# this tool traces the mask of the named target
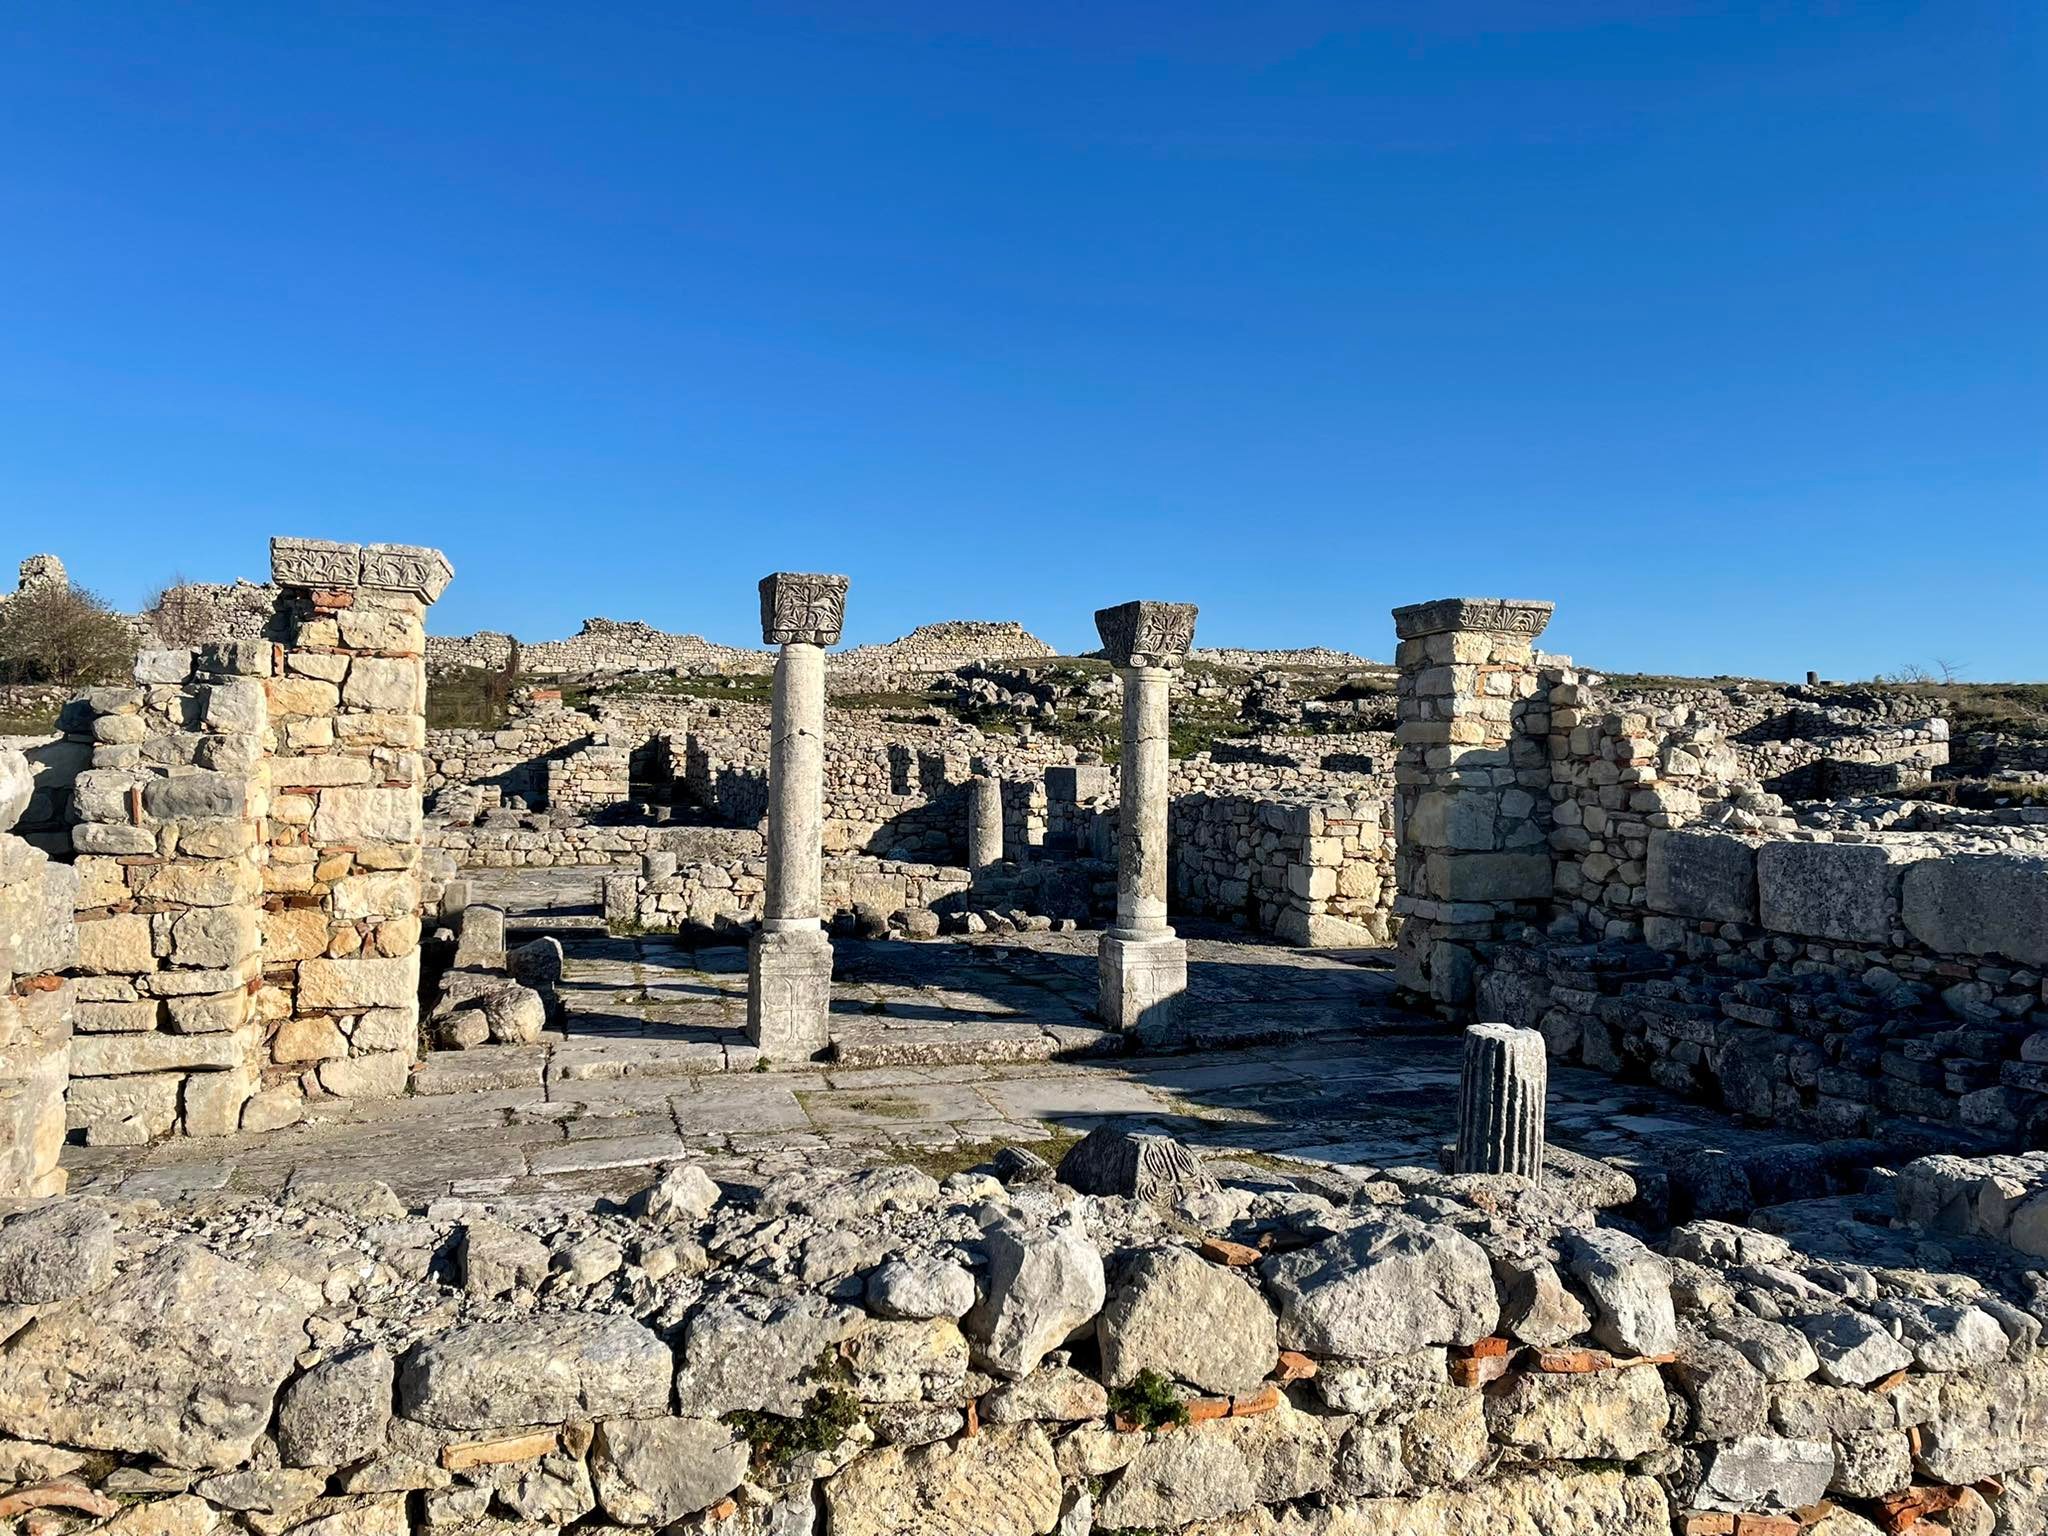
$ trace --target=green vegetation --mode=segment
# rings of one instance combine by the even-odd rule
[[[1950,683],[1901,686],[1897,691],[1928,700],[1934,711],[1947,719],[1954,737],[1976,732],[1997,732],[2027,738],[2048,738],[2048,683]]]
[[[1187,1407],[1167,1377],[1148,1367],[1129,1383],[1110,1389],[1108,1397],[1112,1413],[1142,1429],[1150,1430],[1185,1425],[1189,1418]]]
[[[697,698],[723,702],[770,703],[772,694],[772,676],[766,673],[730,675],[680,676],[668,673],[635,673],[608,684],[601,690],[606,693],[626,695],[647,694]]]
[[[0,605],[0,685],[57,684],[75,688],[116,682],[129,677],[137,650],[135,634],[128,621],[95,595],[80,587],[47,585],[19,593]]]
[[[430,729],[451,728],[494,730],[503,727],[509,720],[512,694],[520,682],[519,653],[516,641],[505,665],[501,668],[479,667],[453,668],[429,675],[426,700],[427,725]]]
[[[956,1173],[965,1172],[988,1163],[1001,1151],[1014,1143],[997,1140],[990,1140],[947,1147],[925,1149],[903,1148],[895,1154],[900,1162],[918,1169],[941,1181]],[[1079,1133],[1055,1128],[1051,1136],[1042,1141],[1018,1144],[1056,1166],[1068,1150],[1081,1139]]]
[[[746,1409],[727,1414],[722,1421],[751,1444],[753,1468],[758,1474],[797,1458],[831,1453],[862,1420],[859,1400],[843,1386],[826,1387],[812,1397],[799,1419]],[[833,1360],[840,1374],[845,1374],[844,1361]]]

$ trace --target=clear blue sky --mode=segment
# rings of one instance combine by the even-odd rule
[[[47,547],[123,606],[168,577],[262,577],[270,532],[442,544],[459,571],[433,627],[556,637],[594,613],[755,642],[753,582],[772,567],[850,572],[849,643],[943,617],[1015,617],[1064,647],[1092,644],[1091,609],[1137,595],[1200,601],[1202,643],[1392,648],[1390,606],[1459,591],[1556,599],[1549,644],[1610,667],[1853,676],[1945,655],[1979,678],[2048,675],[2048,275],[2048,11],[2035,0],[1726,4],[1617,0],[896,4],[65,2],[14,6],[0,22],[0,561]]]

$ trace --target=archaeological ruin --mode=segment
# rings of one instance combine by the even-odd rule
[[[265,581],[183,585],[134,619],[125,676],[0,696],[17,731],[0,739],[0,1524],[34,1536],[445,1536],[652,1531],[709,1536],[1823,1536],[2048,1534],[2048,730],[1963,725],[1924,689],[1608,675],[1542,649],[1551,602],[1422,594],[1390,615],[1390,665],[1338,650],[1200,649],[1191,601],[1105,602],[1092,654],[1067,657],[1010,620],[932,621],[896,642],[838,647],[863,576],[774,571],[760,582],[761,645],[594,618],[565,640],[429,633],[456,566],[433,547],[277,537]],[[23,562],[24,593],[66,582],[59,559]]]

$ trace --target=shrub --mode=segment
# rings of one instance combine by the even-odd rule
[[[80,587],[51,585],[27,590],[0,604],[0,683],[19,684],[52,683],[75,687],[123,680],[131,671],[136,653],[136,635],[129,622],[94,594]]]

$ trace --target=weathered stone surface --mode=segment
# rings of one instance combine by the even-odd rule
[[[1691,1329],[1682,1330],[1677,1359],[1672,1366],[1672,1377],[1692,1407],[1695,1434],[1703,1440],[1722,1441],[1765,1431],[1770,1398],[1763,1375],[1732,1346]]]
[[[1794,1509],[1815,1504],[1822,1498],[1835,1471],[1834,1449],[1826,1442],[1751,1435],[1717,1447],[1708,1465],[1699,1500],[1704,1507],[1737,1510]]]
[[[1650,910],[1705,921],[1748,924],[1757,923],[1757,844],[1733,835],[1694,828],[1651,831],[1645,871]]]
[[[1505,1389],[1489,1397],[1485,1410],[1494,1437],[1543,1460],[1630,1460],[1661,1447],[1670,1411],[1662,1381],[1656,1369],[1640,1367],[1578,1374],[1520,1373]]]
[[[34,794],[34,778],[26,759],[21,752],[12,748],[0,748],[0,835],[10,832],[26,810]]]
[[[1057,1179],[1082,1193],[1101,1196],[1119,1195],[1167,1205],[1186,1195],[1214,1192],[1217,1186],[1191,1151],[1169,1137],[1135,1132],[1117,1125],[1098,1126],[1067,1152],[1058,1166]]]
[[[1817,1357],[1821,1380],[1836,1386],[1864,1386],[1911,1364],[1912,1354],[1882,1327],[1859,1313],[1843,1311],[1796,1317],[1791,1322],[1807,1337]]]
[[[1475,1242],[1452,1229],[1395,1219],[1365,1224],[1310,1247],[1267,1260],[1260,1271],[1280,1308],[1280,1344],[1312,1354],[1370,1360],[1405,1355],[1429,1345],[1469,1344],[1493,1331],[1500,1313],[1489,1260]]]
[[[977,1293],[973,1274],[960,1265],[932,1258],[916,1258],[908,1260],[892,1260],[876,1269],[868,1278],[865,1298],[868,1309],[881,1317],[898,1319],[961,1318],[975,1305]]]
[[[1607,1348],[1628,1354],[1653,1355],[1670,1352],[1676,1344],[1676,1322],[1671,1296],[1672,1271],[1669,1262],[1636,1239],[1617,1230],[1604,1228],[1566,1234],[1560,1245],[1567,1267],[1585,1288],[1596,1309],[1594,1337]]]
[[[1098,1381],[1069,1366],[1046,1363],[1021,1380],[1004,1384],[985,1394],[979,1402],[982,1421],[993,1424],[1038,1420],[1061,1422],[1100,1420],[1108,1413],[1108,1392]]]
[[[65,1301],[104,1285],[113,1272],[115,1223],[100,1207],[84,1200],[64,1200],[29,1209],[8,1219],[0,1229],[0,1305],[43,1305]]]
[[[298,968],[298,1005],[303,1010],[349,1011],[367,1007],[401,1007],[417,1003],[419,982],[419,957],[417,952],[396,958],[307,959]]]
[[[1806,1336],[1794,1328],[1737,1311],[1710,1320],[1707,1325],[1709,1334],[1734,1348],[1769,1382],[1803,1381],[1818,1369],[1818,1360]]]
[[[1466,1490],[1436,1489],[1408,1498],[1387,1499],[1346,1506],[1326,1523],[1301,1528],[1298,1536],[1587,1536],[1668,1536],[1673,1524],[1663,1490],[1653,1478],[1612,1471],[1564,1472],[1548,1470],[1497,1476]],[[1296,1529],[1260,1527],[1257,1536],[1297,1536]]]
[[[391,1415],[395,1362],[387,1350],[372,1345],[323,1361],[291,1382],[279,1401],[277,1432],[278,1451],[286,1465],[295,1467],[336,1466],[367,1458],[381,1450]]]
[[[822,1484],[829,1528],[836,1536],[1047,1536],[1061,1516],[1061,1480],[1047,1436],[1037,1425],[994,1426],[954,1444],[883,1448],[863,1456]]]
[[[609,1418],[598,1426],[589,1461],[598,1500],[610,1519],[632,1526],[664,1526],[712,1505],[738,1487],[747,1472],[749,1449],[729,1427],[714,1420],[667,1417],[640,1419]]]
[[[0,1355],[0,1428],[25,1438],[93,1448],[141,1452],[182,1467],[229,1467],[245,1459],[270,1420],[274,1398],[304,1343],[305,1310],[243,1266],[214,1256],[190,1242],[175,1241],[138,1263],[104,1290],[41,1316]]]
[[[1017,1380],[1032,1371],[1043,1358],[1101,1310],[1106,1297],[1106,1279],[1100,1254],[1085,1232],[1065,1221],[1046,1229],[1000,1224],[987,1234],[989,1260],[984,1298],[963,1320],[977,1363],[1001,1376]]]
[[[1905,929],[1916,939],[1941,955],[1993,955],[2030,966],[2048,965],[2048,854],[2013,852],[1985,853],[1952,852],[1914,864],[1904,875],[1901,900]]]
[[[1322,1402],[1334,1412],[1352,1414],[1367,1424],[1409,1413],[1416,1404],[1437,1397],[1449,1382],[1446,1350],[1435,1347],[1371,1362],[1336,1362],[1322,1366],[1311,1383]]]
[[[1296,1411],[1283,1402],[1274,1412],[1250,1418],[1219,1420],[1148,1438],[1107,1492],[1097,1508],[1097,1521],[1106,1528],[1177,1528],[1192,1521],[1223,1518],[1265,1504],[1306,1497],[1330,1486],[1335,1449],[1321,1420]]]
[[[467,1325],[420,1341],[400,1361],[397,1396],[400,1414],[417,1422],[447,1429],[478,1429],[511,1424],[550,1423],[576,1417],[651,1415],[667,1410],[672,1360],[668,1348],[647,1329],[625,1318],[570,1314],[526,1317]]]
[[[2048,1365],[2037,1356],[2023,1366],[2000,1366],[1941,1378],[1933,1410],[1919,1426],[1918,1468],[1931,1480],[1948,1484],[1970,1483],[2017,1466],[2035,1465],[2048,1459],[2048,1424],[2044,1424],[2044,1405],[2048,1405]]]
[[[1567,1289],[1550,1261],[1535,1257],[1510,1260],[1494,1259],[1494,1276],[1502,1298],[1501,1328],[1517,1342],[1538,1347],[1555,1347],[1590,1330],[1592,1318],[1578,1298]]]
[[[1101,1315],[1097,1330],[1105,1382],[1112,1387],[1133,1381],[1147,1368],[1213,1393],[1233,1394],[1248,1391],[1272,1370],[1278,1351],[1275,1317],[1258,1291],[1229,1269],[1209,1263],[1188,1248],[1170,1247],[1145,1250],[1124,1263]]]
[[[825,1379],[819,1362],[836,1356],[837,1348],[867,1325],[861,1312],[807,1293],[770,1307],[723,1300],[705,1304],[689,1318],[675,1378],[678,1409],[687,1416],[718,1417],[737,1410],[765,1411],[791,1417],[800,1416]]]
[[[1887,943],[1898,921],[1900,883],[1906,865],[1926,856],[1926,850],[1891,844],[1772,841],[1762,846],[1757,859],[1760,916],[1763,926],[1777,932],[1849,942]]]

